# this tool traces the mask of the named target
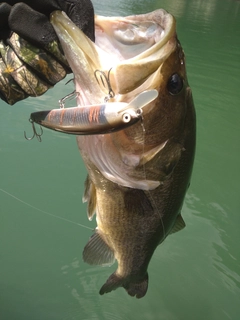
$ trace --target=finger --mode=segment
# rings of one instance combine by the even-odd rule
[[[94,9],[91,0],[34,0],[36,1],[28,0],[23,0],[27,5],[35,10],[44,14],[49,18],[49,16],[52,12],[56,10],[60,10],[64,11],[77,26],[78,26],[93,42],[95,38],[94,33]]]
[[[8,27],[8,17],[10,13],[11,9],[11,6],[6,3],[0,3],[0,39],[2,39],[6,40],[8,37],[10,33],[10,31]]]
[[[28,96],[24,91],[16,82],[10,73],[6,72],[6,66],[2,59],[0,59],[0,98],[9,104],[12,105],[18,101],[24,99]]]
[[[31,67],[31,70],[34,70],[34,73],[38,75],[43,81],[51,85],[54,85],[61,80],[66,76],[66,70],[61,64],[57,62],[55,58],[46,51],[42,49],[31,44],[14,32],[9,39],[9,44],[16,54],[26,65]]]
[[[7,0],[8,4],[12,6],[21,3],[19,2],[23,2],[30,7],[35,10],[48,16],[52,11],[57,10],[61,10],[61,6],[58,4],[59,0],[22,0],[24,1],[16,0]],[[68,0],[60,0],[60,2],[66,2],[70,0]],[[76,1],[80,1],[82,0],[78,0]]]
[[[20,37],[16,42],[12,36],[9,41],[14,50],[22,60],[33,68],[38,73],[40,73],[44,80],[53,85],[54,84],[64,78],[67,72],[71,72],[67,62],[59,46],[59,42],[55,32],[51,24],[45,15],[34,10],[25,4],[23,3],[19,3],[12,7],[9,17],[9,27]],[[51,57],[51,55],[56,58],[55,62]],[[52,54],[48,56],[49,51]],[[60,66],[63,65],[63,68]]]
[[[62,0],[58,0],[59,3],[63,11],[65,11],[69,17],[92,41],[95,41],[94,24],[94,9],[91,1],[89,0],[67,0],[69,1]]]
[[[48,90],[51,85],[49,85],[43,81],[34,73],[33,73],[31,69],[21,61],[11,47],[2,45],[1,43],[0,48],[2,59],[5,65],[5,69],[1,74],[10,81],[10,86],[13,87],[13,82],[11,82],[10,77],[11,76],[22,90],[28,95],[33,96],[37,96],[42,94]],[[13,97],[8,96],[8,100]]]
[[[31,8],[24,3],[19,3],[13,6],[8,20],[10,29],[12,30],[28,41],[38,46],[45,47],[48,43],[52,42],[57,39],[55,32],[47,17],[43,14],[36,11]]]

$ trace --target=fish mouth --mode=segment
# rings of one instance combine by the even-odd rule
[[[95,15],[95,24],[96,42],[94,43],[70,20],[64,12],[56,11],[51,14],[51,22],[59,39],[65,55],[72,70],[74,75],[78,104],[84,105],[102,102],[105,98],[111,101],[128,101],[144,90],[159,89],[159,78],[154,75],[177,45],[175,20],[172,15],[161,9],[150,13],[135,16],[121,17],[106,17]]]

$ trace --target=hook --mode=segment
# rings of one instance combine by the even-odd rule
[[[74,91],[62,98],[58,101],[60,106],[60,108],[64,108],[65,106],[65,101],[70,98],[72,99],[78,96],[79,94],[79,92],[76,92],[74,89]],[[72,81],[74,81],[74,78],[72,78],[68,80],[65,84],[66,85]]]
[[[26,135],[26,133],[24,130],[24,135],[25,139],[30,141],[31,140],[36,136],[37,140],[40,142],[42,141],[41,137],[43,134],[43,130],[41,126],[40,127],[40,133],[37,133],[34,122],[30,117],[29,121],[32,125],[33,132],[33,136],[30,138],[29,139]]]
[[[78,96],[79,92],[76,92],[74,89],[74,91],[64,97],[59,100],[59,104],[61,109],[65,107],[65,100],[69,99],[69,98],[73,99],[73,98]]]
[[[105,73],[106,72],[97,69],[96,71],[95,69],[94,75],[98,83],[99,84],[100,84],[99,81],[97,74],[99,73],[100,74],[99,77],[102,83],[103,87],[108,89],[108,96],[106,96],[104,100],[106,103],[109,99],[114,97],[115,95],[115,94],[111,86],[110,79],[110,73],[112,69],[112,67],[108,72],[107,76]]]
[[[68,80],[65,84],[66,85],[72,81],[74,81],[74,78],[72,78]]]

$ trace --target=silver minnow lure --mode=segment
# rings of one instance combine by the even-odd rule
[[[102,104],[98,104],[85,106],[80,106],[68,108],[64,108],[35,112],[30,115],[30,120],[40,125],[53,130],[69,134],[81,135],[98,134],[103,134],[121,130],[136,123],[141,117],[142,112],[142,108],[158,97],[158,90],[152,89],[154,90],[148,90],[141,93],[133,99],[130,103],[122,102],[107,102]]]

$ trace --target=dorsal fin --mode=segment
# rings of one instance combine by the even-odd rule
[[[95,265],[108,266],[112,265],[115,261],[114,253],[113,251],[107,244],[101,236],[97,230],[96,231],[91,237],[85,247],[83,251],[83,258],[84,262],[86,262],[91,265]]]

